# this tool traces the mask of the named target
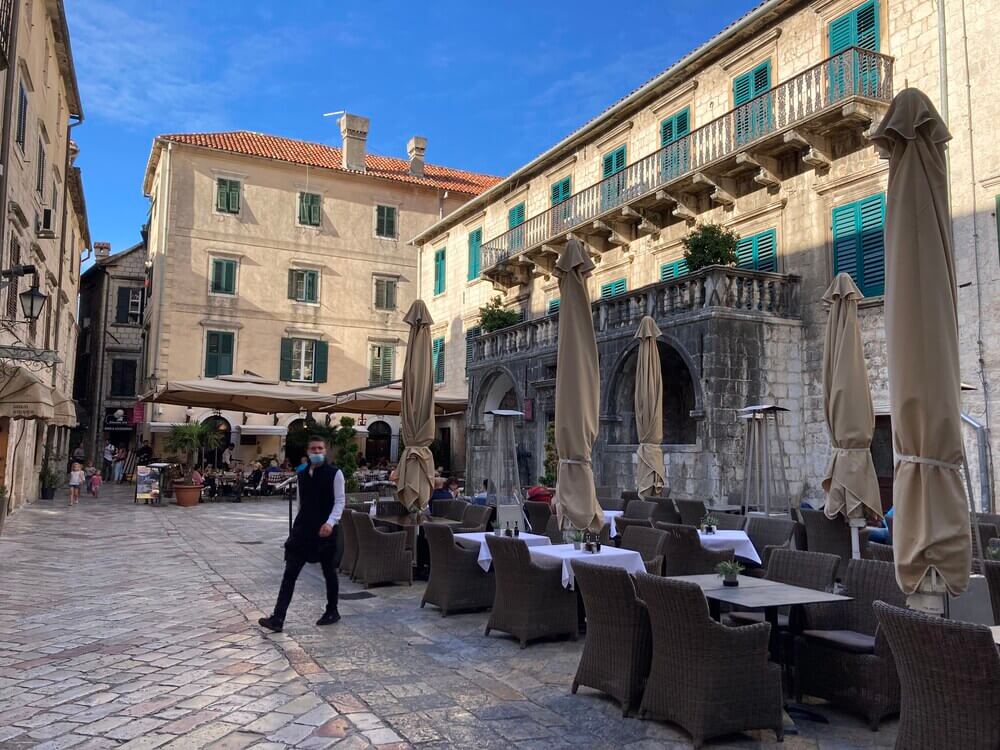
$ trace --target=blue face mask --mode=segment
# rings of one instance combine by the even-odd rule
[[[325,453],[315,453],[313,454],[309,454],[309,459],[312,464],[317,465],[323,463],[325,460]]]

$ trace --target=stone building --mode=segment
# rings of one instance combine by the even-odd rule
[[[73,163],[78,152],[71,131],[83,118],[63,0],[0,1],[0,79],[4,80],[0,126],[0,268],[5,274],[0,287],[0,467],[0,484],[6,488],[8,511],[39,496],[39,473],[46,458],[61,479],[64,475],[69,447],[69,429],[77,422],[72,398],[77,329],[76,304],[82,255],[90,243],[81,172]],[[34,286],[47,297],[40,316],[32,323],[24,318],[18,296]],[[35,273],[15,273],[25,266],[34,266]],[[0,501],[0,526],[5,515]]]
[[[465,442],[474,484],[490,446],[489,411],[498,405],[523,410],[518,450],[526,483],[543,473],[545,425],[553,418],[558,288],[552,265],[569,237],[581,239],[598,262],[590,282],[601,363],[601,422],[593,463],[598,485],[632,486],[636,437],[632,411],[636,331],[641,315],[652,314],[664,332],[659,343],[664,377],[665,462],[674,497],[723,500],[742,496],[744,427],[738,409],[769,402],[790,410],[780,415],[774,476],[785,478],[788,499],[820,499],[829,446],[822,410],[821,360],[826,313],[820,298],[836,272],[848,271],[866,295],[860,314],[878,422],[873,450],[886,504],[891,501],[892,464],[883,320],[884,253],[883,232],[887,163],[878,158],[866,137],[896,92],[908,85],[922,89],[937,103],[954,136],[949,148],[964,379],[977,387],[963,396],[969,425],[992,426],[1000,364],[1000,292],[995,211],[1000,190],[1000,148],[989,137],[1000,91],[987,66],[977,63],[991,48],[997,3],[951,0],[768,0],[522,167],[415,238],[423,256],[421,288],[448,353],[444,381],[450,388],[467,387],[470,401]],[[739,268],[687,272],[680,241],[696,224],[721,223],[739,234]],[[498,293],[507,307],[523,312],[520,325],[481,335],[478,308]],[[968,448],[975,473],[979,467],[979,432],[969,427]]]
[[[144,317],[146,389],[171,380],[221,376],[252,376],[333,393],[389,382],[401,377],[407,329],[401,318],[416,295],[417,251],[405,242],[500,179],[424,162],[427,140],[416,135],[407,143],[408,160],[366,153],[369,119],[349,114],[341,118],[342,148],[243,131],[159,136],[154,142],[142,188],[151,201],[148,241],[149,279]],[[176,422],[209,420],[237,445],[237,456],[246,461],[280,454],[287,427],[303,415],[269,416],[147,405],[144,428],[159,449],[159,437]],[[369,460],[394,459],[398,441],[398,419],[365,414]]]
[[[142,320],[145,295],[146,261],[145,243],[141,242],[112,256],[109,243],[94,243],[94,263],[81,275],[79,308],[80,332],[77,344],[76,373],[73,396],[79,405],[80,424],[77,436],[84,446],[88,456],[98,457],[107,439],[128,448],[133,447],[135,432],[135,410],[142,369],[143,338]]]

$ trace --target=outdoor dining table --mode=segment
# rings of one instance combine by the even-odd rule
[[[699,531],[699,536],[702,546],[711,550],[734,549],[736,556],[761,564],[761,560],[747,533],[740,530],[717,530],[713,533],[709,534]]]
[[[562,566],[562,584],[565,588],[573,589],[575,585],[575,577],[573,571],[573,564],[578,561],[621,568],[633,575],[646,571],[642,557],[635,551],[603,545],[599,553],[588,552],[583,549],[576,550],[573,544],[563,544],[559,545],[539,546],[529,548],[530,557],[535,561],[558,560]]]
[[[454,534],[455,541],[463,546],[470,548],[474,545],[478,545],[479,554],[477,560],[481,568],[488,572],[492,564],[492,557],[486,540],[486,536],[493,536],[492,532],[466,532]],[[551,545],[551,540],[547,536],[521,532],[518,538],[530,547]]]
[[[604,522],[609,525],[610,537],[612,538],[617,536],[615,519],[624,516],[624,510],[603,510]]]

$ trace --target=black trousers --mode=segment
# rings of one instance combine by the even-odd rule
[[[293,595],[298,576],[307,561],[304,557],[293,549],[285,549],[285,568],[278,596],[273,615],[278,621],[283,622]],[[338,572],[335,562],[336,544],[336,530],[325,546],[320,562],[326,585],[327,602],[326,611],[335,613],[338,609],[339,585]]]

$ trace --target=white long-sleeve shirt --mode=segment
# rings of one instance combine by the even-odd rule
[[[343,472],[339,468],[333,480],[334,500],[334,505],[327,521],[329,525],[334,526],[338,524],[341,518],[346,503],[345,484],[345,480]],[[296,498],[299,508],[301,508],[301,499],[299,495],[299,488],[297,484],[296,491]],[[308,469],[303,470],[308,472]]]

